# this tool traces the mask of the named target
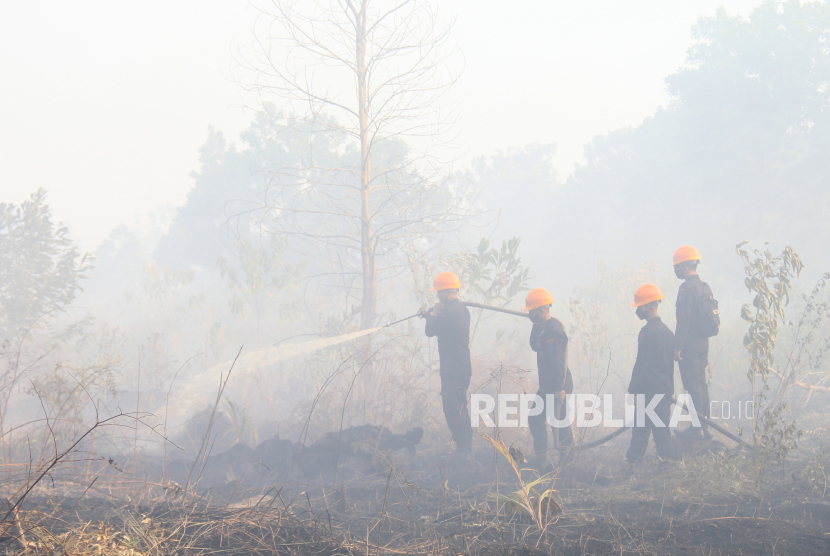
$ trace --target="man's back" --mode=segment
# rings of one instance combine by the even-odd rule
[[[709,337],[701,333],[696,324],[696,320],[699,316],[699,305],[705,294],[707,284],[701,280],[698,275],[694,274],[685,280],[680,286],[676,303],[676,314],[677,322],[675,334],[675,349],[681,351],[700,352],[709,351]]]
[[[437,316],[430,316],[426,318],[425,334],[429,337],[437,337],[442,378],[453,377],[470,379],[471,373],[471,365],[469,345],[470,313],[466,306],[458,299],[454,299],[445,305]]]
[[[674,393],[674,335],[658,315],[649,320],[641,330],[638,339],[638,351],[628,392],[634,393],[653,394],[661,393],[671,397]]]
[[[531,348],[537,353],[537,365],[540,389],[553,393],[563,390],[572,391],[572,381],[568,367],[568,339],[564,326],[561,321],[553,317],[543,323],[534,324],[531,333],[530,342]]]
[[[700,417],[710,417],[710,398],[706,374],[709,343],[708,336],[701,330],[702,312],[702,301],[712,293],[709,287],[695,273],[686,278],[679,291],[677,302],[677,326],[675,336],[675,347],[679,371],[683,385],[690,396],[694,410]],[[709,431],[705,426],[701,429],[695,428],[686,429],[695,436],[703,435],[709,437]]]

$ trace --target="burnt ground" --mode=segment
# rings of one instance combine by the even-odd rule
[[[782,463],[768,462],[720,443],[698,444],[679,462],[659,462],[654,456],[634,469],[622,464],[625,435],[608,445],[578,454],[571,462],[554,470],[550,482],[536,491],[552,486],[562,511],[550,510],[537,524],[527,512],[514,510],[504,497],[520,488],[519,479],[505,458],[492,449],[480,447],[472,460],[422,445],[413,455],[402,435],[387,436],[380,450],[375,429],[349,430],[348,441],[328,435],[306,449],[276,437],[256,448],[238,446],[207,459],[197,484],[183,492],[184,480],[163,482],[150,465],[140,473],[101,471],[93,486],[67,488],[58,481],[34,492],[21,506],[20,525],[7,531],[4,545],[13,552],[22,550],[17,529],[28,531],[29,551],[77,553],[174,554],[181,556],[224,552],[236,554],[386,554],[497,555],[526,556],[546,554],[808,555],[830,554],[830,499],[826,498],[823,458],[805,456]],[[533,472],[524,471],[525,484],[534,478]],[[99,538],[112,539],[103,549]]]

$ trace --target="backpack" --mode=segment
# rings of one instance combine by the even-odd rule
[[[697,301],[698,307],[695,327],[703,336],[710,337],[716,336],[719,332],[720,320],[718,305],[718,301],[714,299],[712,291],[708,284],[703,283],[703,289],[702,294]]]

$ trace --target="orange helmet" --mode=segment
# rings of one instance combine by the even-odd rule
[[[438,291],[450,289],[460,289],[461,287],[459,280],[455,274],[451,272],[444,272],[437,275],[434,281],[431,291]]]
[[[673,265],[677,265],[689,261],[693,261],[695,260],[700,261],[701,257],[698,251],[693,247],[689,245],[685,245],[676,250],[673,256]]]
[[[526,297],[524,311],[531,311],[537,308],[553,304],[554,300],[550,293],[545,288],[537,288],[529,291]]]
[[[655,284],[647,283],[639,287],[634,294],[634,303],[632,303],[632,307],[639,307],[658,300],[662,300],[664,297],[659,288]]]

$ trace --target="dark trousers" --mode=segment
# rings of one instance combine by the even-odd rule
[[[441,393],[443,409],[447,424],[452,435],[452,439],[456,443],[458,451],[463,452],[470,452],[472,448],[472,430],[468,407],[467,406],[467,388],[463,387],[454,387],[444,386]]]
[[[682,358],[679,362],[679,368],[680,374],[684,388],[688,393],[692,399],[696,413],[710,418],[710,399],[708,387],[706,383],[706,369],[708,365],[708,351],[698,352],[688,351],[681,351]],[[705,432],[708,429],[701,423]]]
[[[626,454],[626,459],[632,463],[637,462],[645,455],[648,445],[649,437],[653,435],[658,454],[662,459],[677,459],[677,452],[669,425],[671,414],[671,396],[665,394],[654,410],[664,427],[657,427],[648,414],[644,415],[645,426],[639,427],[641,407],[635,411],[635,420],[630,445]],[[654,395],[645,395],[645,405],[642,409],[649,404]]]
[[[535,457],[543,457],[548,450],[548,424],[546,418],[547,409],[540,414],[528,416],[528,424],[533,440],[534,451]],[[559,427],[554,427],[553,433],[558,436],[559,446],[568,446],[573,444],[573,437],[571,427],[562,425]],[[565,419],[567,415],[567,407],[566,400],[555,400],[553,412],[556,418],[561,421]],[[541,390],[536,393],[547,403],[547,396],[548,392]]]

